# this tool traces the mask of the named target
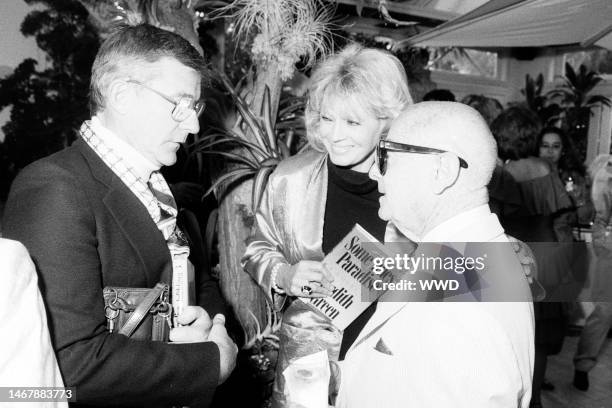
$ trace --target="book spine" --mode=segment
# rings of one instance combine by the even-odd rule
[[[189,305],[189,262],[188,258],[189,254],[189,247],[185,246],[178,246],[170,245],[170,250],[172,258],[172,265],[173,269],[171,295],[171,301],[173,309],[173,327],[178,327],[179,325],[177,320],[179,315],[181,314],[185,307]]]

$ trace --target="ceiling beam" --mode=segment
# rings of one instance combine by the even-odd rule
[[[388,11],[394,13],[410,16],[425,18],[442,21],[447,21],[459,16],[460,14],[451,12],[420,7],[411,5],[407,2],[399,2],[387,1],[385,4]],[[326,0],[328,1],[336,3],[357,6],[361,6],[374,9],[377,9],[379,1],[375,0],[366,1],[362,0]]]
[[[394,28],[391,26],[387,27],[383,26],[384,21],[377,19],[352,16],[339,21],[339,24],[345,31],[355,33],[365,34],[371,36],[376,36],[385,37],[397,41],[403,40],[414,35],[419,32],[415,26]]]

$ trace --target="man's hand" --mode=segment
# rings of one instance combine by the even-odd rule
[[[186,343],[197,342],[203,342],[208,341],[209,333],[213,324],[207,312],[202,307],[196,306],[187,306],[178,317],[178,322],[181,326],[171,329],[169,335],[170,342],[182,342]]]
[[[225,326],[225,317],[221,314],[217,314],[213,320],[213,324],[208,337],[208,341],[212,341],[218,346],[219,350],[220,371],[219,372],[219,384],[222,384],[229,376],[235,367],[238,348],[228,335]]]
[[[533,252],[527,244],[507,234],[507,237],[511,243],[514,250],[521,264],[524,273],[529,284],[532,295],[534,301],[540,301],[544,300],[546,296],[546,289],[541,285],[537,279],[537,264]]]
[[[507,234],[507,237],[512,245],[512,247],[520,262],[528,282],[531,284],[537,275],[537,266],[534,255],[531,249],[523,242]]]
[[[330,272],[325,269],[324,265],[320,262],[303,260],[293,265],[281,269],[276,278],[277,283],[288,295],[304,297],[326,297],[332,294],[333,287],[331,283],[333,281],[333,277]],[[312,291],[308,294],[301,291],[304,286],[310,287]]]

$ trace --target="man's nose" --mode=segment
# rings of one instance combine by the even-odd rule
[[[186,131],[191,134],[196,134],[198,133],[200,128],[199,123],[199,121],[197,116],[194,111],[188,118],[181,122],[179,126]]]

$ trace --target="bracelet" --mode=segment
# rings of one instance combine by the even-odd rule
[[[279,294],[283,294],[286,292],[278,286],[276,282],[276,279],[279,269],[286,264],[282,262],[277,262],[279,263],[275,264],[271,271],[270,279],[271,281],[271,286],[273,291]]]

